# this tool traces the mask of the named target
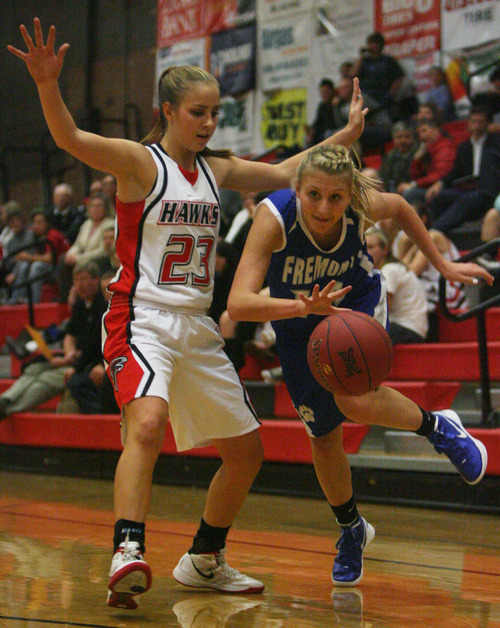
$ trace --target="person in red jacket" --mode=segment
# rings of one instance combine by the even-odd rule
[[[437,181],[441,179],[452,170],[456,152],[456,146],[450,138],[443,135],[440,128],[434,121],[428,120],[418,124],[417,131],[421,144],[414,156],[411,166],[412,182],[403,183],[398,186],[397,190],[410,204],[424,201],[426,190]]]

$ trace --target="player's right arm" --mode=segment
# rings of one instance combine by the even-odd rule
[[[317,285],[311,286],[312,292],[310,297],[300,296],[299,300],[276,298],[260,292],[274,251],[280,249],[283,243],[283,234],[277,219],[265,204],[260,204],[257,209],[232,286],[228,301],[228,313],[231,319],[261,322],[298,317],[313,313],[326,315],[332,314],[337,310],[331,305],[334,300],[345,295],[351,288],[347,287],[333,292],[335,281],[331,281],[320,291]]]
[[[93,168],[113,174],[117,178],[119,198],[126,203],[141,200],[149,191],[156,175],[156,168],[153,159],[145,147],[137,143],[122,139],[111,139],[78,129],[63,100],[59,90],[58,79],[69,44],[63,44],[56,54],[54,50],[55,28],[51,25],[45,45],[39,19],[34,18],[35,43],[31,38],[23,24],[19,27],[27,48],[27,53],[8,45],[9,51],[24,61],[37,86],[45,119],[54,140],[59,147]]]

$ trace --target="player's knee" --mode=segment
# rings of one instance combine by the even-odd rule
[[[337,405],[343,414],[349,419],[357,423],[366,424],[370,424],[371,411],[370,407],[372,402],[371,398],[374,391],[363,395],[353,396],[336,396],[335,399]]]
[[[259,471],[264,459],[264,450],[259,436],[249,439],[244,449],[237,452],[232,456],[225,459],[225,462],[234,469],[236,473],[244,475],[253,478]]]
[[[342,433],[339,425],[338,427],[331,432],[323,436],[311,438],[310,441],[313,452],[315,456],[329,457],[333,451],[339,446],[342,446]]]
[[[138,417],[133,421],[134,425],[130,427],[130,421],[127,439],[132,438],[141,448],[148,449],[156,449],[161,446],[163,442],[166,422],[165,418],[161,415],[153,412],[149,413],[145,412]]]

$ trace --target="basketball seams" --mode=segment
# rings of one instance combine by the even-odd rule
[[[349,324],[344,317],[334,314],[334,316],[342,322],[346,326],[358,348],[363,360],[365,367],[366,372],[368,376],[368,380],[369,390],[371,390],[371,373],[362,348],[353,330]],[[354,394],[350,391],[342,384],[343,388],[345,388],[350,394]],[[330,349],[330,344],[328,341],[328,349]],[[330,362],[331,360],[331,356],[329,352]],[[336,374],[335,372],[337,379],[339,379]]]
[[[327,318],[327,321],[326,346],[329,360],[332,371],[339,384],[344,388],[347,393],[352,394],[350,390],[348,390],[338,376],[336,372],[330,351],[330,346],[331,346],[329,337],[330,333],[330,322]]]
[[[393,357],[392,344],[387,344],[390,343],[390,338],[384,328],[374,319],[370,316],[361,312],[353,311],[351,313],[354,317],[362,319],[369,323],[373,329],[375,329],[379,336],[384,340],[384,344],[387,350],[388,356],[389,367],[388,371],[392,367]],[[382,333],[381,329],[386,332],[385,334]]]

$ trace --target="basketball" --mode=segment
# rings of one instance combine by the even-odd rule
[[[327,317],[315,327],[308,344],[307,357],[310,370],[320,385],[331,392],[343,395],[361,395],[375,389],[386,379],[392,364],[393,349],[391,341],[385,329],[373,318],[360,312],[346,310]]]

